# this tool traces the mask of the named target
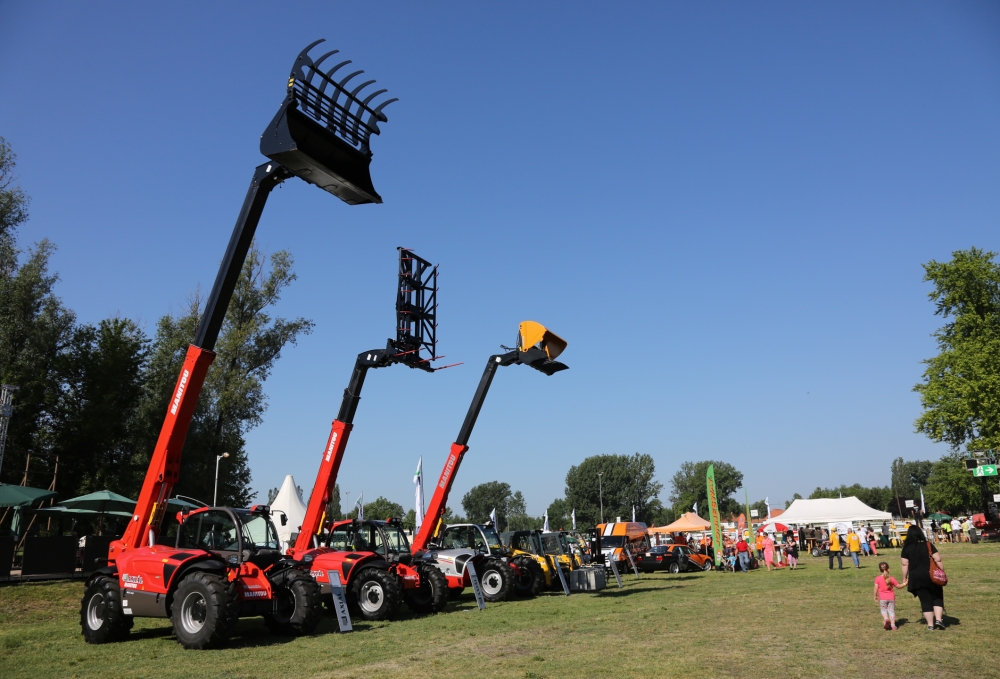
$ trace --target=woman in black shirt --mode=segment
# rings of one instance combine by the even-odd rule
[[[929,630],[945,629],[943,621],[943,588],[933,583],[930,577],[931,559],[938,567],[942,567],[941,555],[934,546],[927,542],[922,530],[916,526],[909,526],[901,553],[902,577],[909,580],[908,591],[920,600],[921,609]]]

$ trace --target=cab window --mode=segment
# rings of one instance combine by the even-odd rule
[[[232,518],[227,512],[220,510],[210,510],[189,516],[178,530],[177,548],[184,549],[200,549],[210,551],[239,551],[239,544],[237,528]]]
[[[442,537],[442,549],[465,549],[469,548],[468,530],[468,526],[454,526],[446,529]]]

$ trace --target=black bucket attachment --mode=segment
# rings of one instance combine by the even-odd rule
[[[376,81],[368,80],[356,85],[350,82],[365,71],[346,69],[341,75],[337,72],[353,62],[344,60],[326,69],[321,68],[326,60],[339,52],[335,49],[313,60],[307,52],[324,40],[318,40],[307,47],[297,56],[288,81],[287,97],[261,137],[261,153],[279,163],[297,176],[337,196],[349,204],[381,203],[382,199],[373,187],[369,169],[372,154],[369,145],[371,134],[380,134],[378,123],[388,121],[382,110],[397,99],[387,99],[375,105],[373,101],[387,90],[381,89],[362,95],[362,91]]]
[[[569,368],[564,364],[555,360],[567,346],[567,342],[544,326],[534,321],[523,321],[519,327],[517,349],[520,363],[528,365],[550,376],[555,373]]]

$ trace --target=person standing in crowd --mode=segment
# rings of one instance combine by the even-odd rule
[[[884,539],[884,545],[889,547],[890,543],[890,530],[888,522],[884,522],[881,528],[881,532]]]
[[[800,525],[798,529],[798,543],[803,546],[807,544],[806,539],[807,535],[805,527]]]
[[[764,538],[761,542],[763,555],[768,572],[772,572],[772,566],[774,562],[774,554],[775,546],[774,541],[770,534],[766,534]]]
[[[971,542],[970,533],[970,529],[972,525],[968,517],[965,517],[961,524],[962,530],[962,536],[963,542]]]
[[[869,545],[871,552],[874,556],[878,556],[877,550],[876,537],[874,531],[870,525],[869,525],[867,529],[866,539]]]
[[[848,550],[856,568],[860,568],[860,562],[859,558],[861,550],[861,540],[851,527],[848,532],[847,541]]]
[[[942,541],[946,542],[950,541],[951,527],[950,523],[947,521],[942,521],[941,526],[941,530],[943,534]]]
[[[921,529],[916,526],[909,526],[900,556],[904,581],[908,581],[907,590],[919,599],[923,616],[927,624],[928,630],[944,630],[943,615],[944,606],[943,597],[943,588],[932,581],[930,575],[932,561],[939,568],[943,568],[941,556],[934,545],[928,543]]]
[[[794,539],[794,538],[786,545],[786,558],[791,571],[797,569],[798,549],[798,545]]]
[[[836,530],[831,530],[829,540],[829,569],[833,571],[833,563],[834,557],[836,557],[840,571],[843,570],[841,551],[841,546],[840,537]]]
[[[958,518],[953,518],[951,522],[951,542],[959,542],[961,534],[961,523]]]
[[[865,556],[869,556],[870,554],[868,542],[864,535],[864,531],[863,527],[858,529],[858,537],[860,542],[861,554]]]
[[[749,558],[749,545],[741,535],[736,544],[737,557],[741,568],[744,573],[748,572]]]
[[[896,630],[895,607],[895,589],[906,586],[906,580],[901,584],[893,577],[889,575],[889,565],[885,562],[881,562],[878,566],[880,573],[875,579],[874,586],[874,600],[879,603],[882,616],[884,621],[883,628],[887,630]]]
[[[930,536],[932,541],[935,542],[937,541],[937,537],[938,525],[936,520],[932,519],[930,523]]]
[[[763,534],[758,533],[755,538],[755,556],[759,562],[763,557]]]

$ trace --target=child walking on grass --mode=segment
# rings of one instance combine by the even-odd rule
[[[885,630],[897,630],[894,608],[895,598],[894,589],[907,586],[907,579],[901,584],[893,577],[889,575],[889,565],[885,561],[878,564],[880,574],[875,578],[874,587],[874,599],[879,603]]]

